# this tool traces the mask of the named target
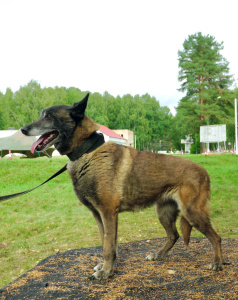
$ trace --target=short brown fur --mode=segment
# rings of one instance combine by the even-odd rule
[[[75,192],[79,200],[91,210],[99,228],[100,235],[102,240],[104,262],[95,267],[93,276],[97,279],[105,279],[113,275],[113,267],[116,257],[118,212],[131,211],[144,208],[155,204],[158,217],[167,232],[168,240],[159,252],[147,255],[146,260],[158,260],[163,259],[176,242],[179,236],[176,226],[176,221],[179,211],[181,215],[181,228],[185,243],[188,246],[192,227],[194,227],[205,235],[212,244],[214,251],[214,261],[210,265],[211,270],[222,270],[223,266],[221,247],[221,239],[211,226],[209,214],[210,186],[209,175],[203,167],[191,161],[177,157],[138,151],[132,148],[115,144],[111,142],[107,142],[92,152],[84,155],[78,160],[69,162],[67,168],[72,180]],[[98,130],[98,125],[91,119],[84,114],[85,106],[80,112],[80,118],[75,127],[69,122],[67,126],[74,129],[67,129],[67,133],[72,131],[68,138],[60,135],[55,144],[56,148],[63,154],[67,154],[73,150],[89,137],[92,133]],[[82,106],[84,99],[72,107],[64,108],[64,116],[74,118],[75,110]],[[23,128],[28,135],[35,133],[40,125],[39,120]],[[57,116],[57,107],[48,108]]]

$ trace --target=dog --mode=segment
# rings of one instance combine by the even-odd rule
[[[123,146],[109,141],[102,144],[94,150],[84,154],[79,158],[68,161],[67,170],[72,180],[75,193],[79,200],[91,210],[98,226],[103,246],[103,262],[94,268],[93,279],[106,279],[113,275],[113,269],[117,254],[117,235],[118,213],[125,211],[133,211],[145,208],[155,204],[156,213],[167,234],[167,241],[159,251],[148,255],[145,260],[162,260],[180,237],[176,227],[176,220],[180,211],[181,216],[181,231],[186,245],[188,246],[192,227],[194,227],[208,238],[212,245],[214,252],[214,260],[209,266],[210,270],[218,271],[223,269],[223,265],[221,245],[221,238],[212,227],[209,216],[210,180],[208,173],[202,166],[183,158],[137,150],[131,147]],[[42,151],[54,145],[60,154],[69,156],[88,140],[95,132],[99,130],[99,126],[89,117],[85,115],[89,94],[81,101],[71,106],[61,105],[54,106],[43,110],[39,119],[29,125],[22,128],[22,133],[28,136],[42,136],[32,146],[31,151]]]

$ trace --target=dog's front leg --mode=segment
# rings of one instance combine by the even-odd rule
[[[93,278],[101,280],[102,279],[106,279],[113,275],[113,272],[114,262],[116,258],[117,236],[117,225],[118,215],[117,213],[107,212],[108,213],[102,212],[104,213],[100,213],[100,214],[102,221],[104,230],[103,245],[103,257],[104,259],[103,264],[98,265],[95,269],[96,272],[92,275],[94,277]]]
[[[94,210],[96,211],[92,211],[94,217],[98,226],[99,231],[102,243],[103,246],[104,242],[104,229],[101,217],[98,211]],[[94,268],[95,273],[97,271],[102,270],[103,266],[103,263],[102,262],[100,263],[96,266]]]

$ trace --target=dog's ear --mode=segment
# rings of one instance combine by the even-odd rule
[[[80,102],[76,103],[74,103],[74,105],[69,108],[71,117],[77,121],[78,121],[83,118],[84,118],[85,112],[86,109],[89,96],[89,93],[87,93],[87,94]]]

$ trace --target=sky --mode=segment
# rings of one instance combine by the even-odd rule
[[[135,95],[148,93],[159,101],[161,106],[168,106],[173,112],[183,94],[177,90],[180,86],[178,79],[178,51],[183,49],[183,42],[189,35],[200,32],[214,36],[217,42],[224,42],[224,49],[221,53],[229,62],[230,72],[236,80],[238,76],[237,10],[238,6],[237,0],[173,0],[167,1],[161,0],[56,0],[0,0],[0,91],[5,93],[7,87],[14,91],[27,84],[31,79],[40,83],[41,87],[57,86],[76,87],[83,91],[98,92],[102,94],[106,91],[114,96],[128,94]]]

